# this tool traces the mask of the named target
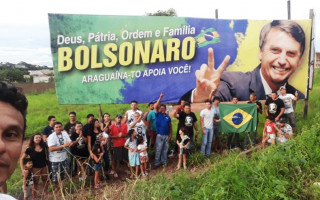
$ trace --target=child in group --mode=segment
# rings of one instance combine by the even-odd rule
[[[148,147],[147,146],[147,142],[144,138],[143,136],[138,136],[137,142],[138,146],[137,148],[139,153],[140,153],[140,167],[142,176],[144,176],[148,175],[147,171],[148,159],[148,155],[147,151]]]
[[[24,158],[23,161],[24,168],[23,175],[23,186],[24,200],[27,200],[32,194],[33,180],[34,176],[33,171],[33,163],[31,159],[32,158]]]
[[[99,188],[101,183],[99,179],[99,176],[101,172],[101,161],[103,157],[104,152],[103,151],[100,144],[95,144],[93,147],[92,153],[90,155],[91,157],[94,161],[94,169],[95,173],[94,178],[94,188]]]
[[[136,169],[136,174],[135,174],[137,177],[139,170],[140,161],[139,154],[137,148],[137,138],[136,140],[137,133],[134,129],[130,129],[128,133],[128,138],[125,143],[124,147],[127,149],[128,149],[128,155],[129,161],[131,168],[131,174],[130,178],[132,179],[134,175],[133,172],[134,169],[132,168],[135,167]]]
[[[179,136],[180,134],[181,141],[177,140],[176,142],[179,147],[179,151],[180,151],[179,155],[179,159],[177,167],[177,170],[179,170],[181,166],[182,159],[183,157],[183,165],[184,169],[187,169],[187,164],[186,166],[187,158],[187,154],[188,150],[190,147],[190,143],[191,141],[188,135],[188,131],[186,127],[181,127],[179,131]]]
[[[276,125],[274,122],[274,117],[269,115],[266,120],[265,125],[263,131],[263,135],[262,146],[263,150],[265,147],[265,143],[268,142],[274,145],[276,144],[276,139],[275,130],[277,130],[278,134],[281,134],[282,132]]]

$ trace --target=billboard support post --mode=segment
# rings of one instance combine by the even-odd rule
[[[312,48],[314,45],[314,25],[313,27],[314,19],[314,13],[313,9],[310,9],[309,16],[312,22],[311,23],[311,32],[310,47],[308,69],[308,79],[307,84],[306,97],[304,101],[305,101],[304,110],[304,117],[307,117],[308,113],[308,103],[309,95],[310,83],[310,79],[313,79],[313,74],[314,73],[310,74],[310,68],[312,68],[314,64],[314,56],[311,56],[315,54],[311,52],[314,51],[314,48]],[[313,73],[313,70],[312,71]]]

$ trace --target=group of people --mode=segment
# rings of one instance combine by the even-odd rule
[[[94,187],[99,188],[101,184],[100,176],[103,169],[105,179],[110,175],[117,179],[120,169],[120,162],[129,163],[131,173],[130,178],[138,177],[139,173],[143,177],[147,176],[150,169],[149,164],[148,149],[155,150],[154,168],[167,165],[169,143],[172,138],[172,129],[171,118],[168,113],[165,104],[161,104],[161,99],[165,96],[161,93],[157,101],[148,105],[148,111],[144,112],[138,109],[138,104],[135,100],[131,102],[131,109],[125,112],[124,119],[121,114],[117,114],[114,120],[110,119],[110,114],[104,113],[101,123],[93,114],[87,114],[87,121],[85,125],[76,120],[76,112],[69,112],[69,121],[63,126],[61,122],[57,122],[55,116],[48,116],[48,124],[44,129],[42,134],[36,133],[30,138],[30,142],[20,159],[20,165],[24,177],[23,185],[26,199],[32,194],[36,197],[40,178],[46,191],[48,187],[47,181],[49,172],[51,181],[59,188],[59,182],[67,177],[77,175],[80,181],[84,180],[94,170]],[[210,156],[212,150],[217,152],[221,150],[220,137],[221,139],[219,105],[220,101],[219,97],[214,97],[213,101],[205,100],[205,107],[200,113],[200,129],[198,126],[196,114],[191,111],[191,104],[183,99],[173,114],[178,121],[174,153],[173,157],[178,156],[177,171],[182,167],[187,170],[187,155],[194,150],[194,144],[200,130],[202,134],[201,153],[206,156]],[[280,89],[281,93],[278,99],[277,92],[272,92],[271,97],[266,100],[265,109],[267,119],[263,133],[262,145],[264,149],[266,141],[273,144],[277,142],[285,142],[292,137],[293,130],[295,130],[295,123],[292,100],[298,100],[297,95],[287,94],[285,87]],[[228,133],[227,148],[231,150],[232,137],[235,134],[235,141],[234,148],[239,148],[239,133],[233,133]],[[256,104],[258,113],[262,113],[262,104],[256,99],[256,95],[252,93],[248,102]],[[252,134],[251,145],[256,145],[257,129]],[[245,148],[249,147],[249,133],[246,133],[244,144]],[[232,103],[238,104],[238,97],[232,97]],[[275,137],[275,129],[279,134]],[[285,121],[289,119],[290,125]],[[111,159],[111,170],[109,169]]]

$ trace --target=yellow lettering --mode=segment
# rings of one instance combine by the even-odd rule
[[[177,61],[179,60],[180,53],[179,49],[180,45],[180,40],[177,38],[170,38],[172,39],[168,39],[167,42],[166,60],[168,63],[168,61],[172,61],[172,52],[174,56],[174,60]]]
[[[195,48],[196,42],[194,38],[192,37],[187,37],[183,40],[182,44],[182,48],[181,57],[185,60],[191,60],[195,55]],[[189,48],[189,53],[188,51]]]
[[[121,44],[119,50],[119,61],[120,65],[127,66],[131,64],[132,63],[133,55],[133,45],[129,42],[125,42]]]
[[[144,46],[141,41],[137,41],[135,44],[135,49],[134,64],[138,65],[139,63],[140,65],[140,56],[143,64],[149,63],[150,57],[150,48],[151,44],[150,40],[146,40],[148,41],[145,41]]]
[[[69,47],[62,47],[58,48],[58,71],[67,71],[71,70],[73,63],[71,58],[72,54],[72,49]]]
[[[95,69],[98,68],[102,68],[102,63],[98,62],[98,45],[92,45],[91,50],[91,68]]]
[[[163,62],[165,61],[164,54],[164,50],[163,43],[162,39],[159,39],[154,41],[154,45],[151,57],[151,59],[150,63],[155,63],[157,59],[158,60],[160,61],[158,62]]]
[[[112,67],[116,65],[117,63],[117,57],[113,52],[113,51],[117,51],[118,48],[116,44],[114,43],[109,43],[104,46],[104,54],[105,54],[107,58],[105,59],[103,59],[103,65],[106,67]]]
[[[83,70],[87,69],[89,65],[90,51],[88,47],[84,45],[80,45],[82,46],[77,47],[75,51],[75,67],[79,70]]]

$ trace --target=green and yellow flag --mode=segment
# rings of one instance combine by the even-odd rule
[[[196,41],[197,41],[198,47],[203,47],[208,45],[211,44],[219,43],[220,41],[220,37],[218,33],[215,28],[209,28],[205,30],[201,30],[203,31],[195,37]]]
[[[221,104],[219,105],[221,124],[221,131],[224,132],[235,132],[239,133],[246,132],[253,132],[255,129],[257,125],[257,109],[256,104]]]

